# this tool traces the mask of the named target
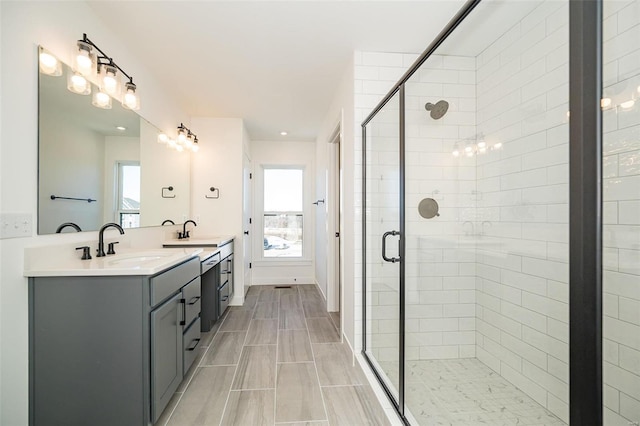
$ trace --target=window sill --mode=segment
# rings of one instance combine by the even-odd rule
[[[260,260],[252,262],[254,267],[273,267],[296,266],[312,266],[313,262],[309,259],[299,258],[300,259],[282,258],[276,258],[268,259],[270,258],[265,258]]]

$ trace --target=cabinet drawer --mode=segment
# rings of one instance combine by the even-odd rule
[[[202,275],[215,266],[220,262],[220,253],[215,253],[214,255],[201,262],[201,275]]]
[[[230,287],[228,283],[227,283],[218,290],[219,294],[219,306],[218,317],[221,317],[229,304],[230,300],[230,293],[229,291]]]
[[[200,264],[199,259],[195,257],[186,262],[164,272],[150,279],[150,293],[151,307],[156,305],[178,291],[184,284],[189,282],[200,275]]]
[[[224,259],[233,253],[233,242],[230,242],[226,244],[220,247],[219,246],[220,259]]]
[[[198,347],[201,336],[201,322],[199,318],[186,330],[183,336],[183,375],[184,377],[196,358],[198,353]]]
[[[199,276],[182,289],[182,296],[184,301],[185,317],[184,315],[185,325],[189,325],[193,320],[199,316],[201,309],[201,278]]]

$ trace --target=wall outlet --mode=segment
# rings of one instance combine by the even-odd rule
[[[0,239],[30,237],[32,236],[32,215],[27,213],[0,213]]]

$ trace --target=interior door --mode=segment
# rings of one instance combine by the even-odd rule
[[[251,242],[252,226],[252,220],[251,216],[252,206],[252,183],[251,160],[245,152],[243,160],[243,260],[244,282],[244,294],[246,294],[251,284],[252,272],[251,268],[252,256],[252,246]]]
[[[391,394],[399,401],[401,366],[400,358],[401,336],[399,328],[400,310],[400,284],[401,270],[399,244],[401,220],[400,137],[399,93],[395,94],[374,117],[366,124],[365,131],[364,159],[365,187],[363,204],[365,225],[364,229],[365,323],[365,354]]]

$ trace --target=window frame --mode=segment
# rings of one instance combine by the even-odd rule
[[[116,161],[115,185],[116,193],[114,222],[116,222],[124,228],[122,221],[123,215],[130,214],[137,214],[140,219],[140,208],[136,209],[122,209],[123,189],[123,167],[130,166],[137,166],[139,169],[141,166],[139,161]],[[141,226],[139,224],[136,228]]]
[[[256,198],[256,212],[260,219],[260,228],[259,237],[254,240],[255,247],[260,251],[258,263],[266,263],[270,264],[277,263],[283,266],[287,264],[296,265],[310,263],[313,249],[312,244],[311,221],[310,223],[312,211],[309,209],[311,193],[312,188],[309,188],[309,169],[307,165],[303,164],[261,164],[259,168],[258,179],[256,187],[262,189],[256,192],[260,195]],[[266,257],[264,252],[265,224],[265,215],[269,214],[298,214],[302,215],[302,254],[298,257],[280,256]],[[298,170],[302,171],[302,211],[265,211],[265,193],[264,189],[265,179],[265,170]]]

